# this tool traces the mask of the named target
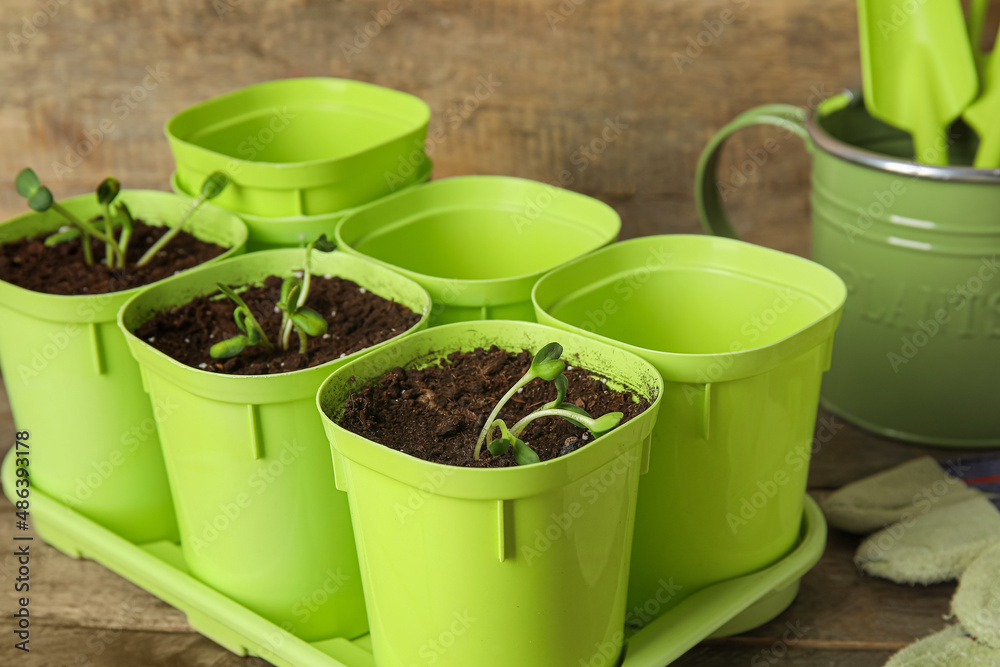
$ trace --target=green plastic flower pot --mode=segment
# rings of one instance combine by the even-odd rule
[[[929,445],[964,447],[1000,447],[1000,422],[996,409],[1000,396],[1000,223],[995,212],[1000,208],[1000,175],[998,171],[959,166],[937,167],[911,162],[911,137],[870,117],[858,93],[849,92],[827,99],[810,118],[804,110],[780,104],[750,109],[719,132],[706,149],[699,166],[696,194],[703,226],[714,234],[735,237],[721,199],[741,176],[715,173],[721,147],[728,136],[746,126],[771,123],[804,140],[812,157],[812,259],[837,272],[848,285],[849,294],[835,346],[833,365],[822,386],[823,405],[850,421],[881,435]],[[961,136],[951,150],[954,159],[971,152]]]
[[[361,82],[334,78],[296,78],[261,83],[217,97],[185,109],[166,122],[165,131],[175,158],[179,184],[184,191],[195,191],[209,174],[218,169],[229,174],[233,182],[218,198],[215,203],[231,210],[266,217],[313,216],[360,206],[415,182],[427,161],[424,146],[431,109],[416,96]]]
[[[308,242],[317,238],[323,233],[332,238],[337,224],[345,217],[357,209],[347,209],[330,213],[311,216],[267,217],[244,213],[237,213],[246,224],[249,231],[247,246],[247,252],[281,248],[304,247]],[[420,170],[416,183],[423,183],[431,179],[433,164],[429,158]],[[175,192],[190,194],[182,188],[175,172],[171,177],[171,186]]]
[[[430,326],[453,322],[490,319],[535,320],[530,300],[531,289],[538,278],[553,267],[615,241],[620,229],[620,218],[610,206],[589,197],[535,181],[497,176],[473,176],[444,179],[404,190],[376,202],[344,218],[336,229],[336,240],[342,249],[376,260],[417,281],[432,295],[435,303]]]
[[[361,562],[375,661],[379,667],[409,667],[417,663],[445,667],[568,667],[617,663],[623,640],[626,584],[639,473],[648,465],[648,446],[663,383],[652,366],[624,350],[534,323],[492,321],[436,327],[389,345],[337,370],[321,388],[317,400],[322,413],[338,418],[348,394],[396,366],[424,366],[451,352],[495,344],[511,350],[535,350],[556,339],[565,346],[565,357],[651,400],[651,408],[618,429],[567,456],[528,466],[498,469],[474,469],[430,463],[383,446],[345,430],[325,415],[324,424],[331,442],[338,487],[347,490]]]
[[[158,423],[185,558],[192,575],[309,642],[335,636],[354,637],[368,630],[346,495],[336,491],[327,442],[314,405],[316,391],[331,371],[364,354],[366,350],[314,367],[286,373],[254,376],[221,374],[190,367],[172,359],[131,333],[156,313],[217,290],[216,282],[237,285],[258,282],[270,275],[288,275],[304,267],[305,251],[286,249],[254,253],[170,279],[133,297],[121,310],[118,322],[143,372],[146,388],[154,403],[167,402],[174,407],[174,417]],[[379,295],[400,302],[425,316],[401,337],[425,326],[430,297],[417,284],[384,268],[341,252],[313,255],[312,268],[317,275],[332,274],[349,279]]]
[[[628,606],[644,606],[668,580],[682,589],[661,612],[708,585],[762,569],[789,554],[799,536],[821,377],[828,366],[833,337],[846,293],[844,284],[833,272],[807,260],[738,241],[705,236],[675,235],[643,237],[617,244],[551,272],[539,281],[532,295],[540,322],[616,344],[649,360],[666,380],[660,418],[654,431],[650,470],[640,485]]]
[[[141,288],[92,296],[61,296],[30,291],[0,280],[0,364],[17,427],[31,432],[31,483],[82,514],[136,543],[177,539],[177,529],[153,413],[165,420],[172,418],[174,405],[160,402],[152,405],[141,389],[140,373],[116,324],[117,310]],[[248,233],[238,217],[211,205],[203,205],[184,227],[200,239],[230,247],[223,257],[241,253]],[[119,195],[134,215],[150,224],[176,222],[191,203],[188,197],[155,191],[125,190]],[[0,224],[0,244],[57,230],[67,222],[52,210],[45,213],[28,213]],[[85,220],[102,213],[93,193],[60,202],[70,211]]]

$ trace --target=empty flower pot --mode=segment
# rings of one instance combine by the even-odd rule
[[[653,366],[631,353],[584,337],[532,323],[493,321],[435,327],[391,344],[337,370],[322,387],[317,398],[332,449],[338,487],[347,490],[361,562],[375,661],[381,667],[408,667],[414,663],[454,667],[570,667],[617,664],[624,635],[625,596],[637,484],[647,461],[649,437],[656,417],[662,383]],[[467,468],[432,463],[389,448],[346,430],[336,423],[350,394],[398,366],[413,367],[435,363],[442,355],[494,345],[510,350],[537,350],[551,341],[562,342],[568,362],[602,374],[613,384],[649,399],[652,406],[633,419],[573,453],[536,464],[509,468]]]
[[[232,183],[215,202],[232,211],[267,217],[314,216],[357,207],[417,181],[428,160],[423,149],[431,110],[416,96],[358,81],[330,78],[296,78],[261,83],[202,102],[173,116],[164,128],[176,161],[178,185],[187,192],[195,191],[209,174],[220,169],[232,177]]]
[[[187,566],[196,577],[308,642],[331,637],[355,637],[368,631],[346,495],[336,490],[326,438],[314,404],[316,391],[331,371],[387,342],[314,367],[272,375],[231,375],[202,370],[178,362],[132,333],[156,313],[217,291],[216,282],[237,286],[259,282],[270,275],[287,276],[304,267],[306,251],[287,249],[255,253],[176,277],[135,295],[120,311],[119,324],[142,371],[151,400],[174,405],[174,417],[158,424]],[[417,284],[382,267],[344,253],[313,254],[312,265],[315,275],[332,274],[351,280],[381,297],[395,300],[424,315],[405,335],[424,326],[430,298]]]
[[[337,224],[345,217],[357,209],[347,209],[324,214],[309,216],[264,217],[243,212],[237,213],[248,227],[249,235],[247,246],[247,252],[281,248],[303,247],[310,241],[317,238],[322,234],[326,234],[332,238]],[[422,183],[431,179],[433,163],[428,159],[420,170],[416,183]],[[176,171],[171,178],[172,189],[176,192],[189,194],[180,186]]]
[[[398,192],[349,215],[341,221],[336,232],[338,244],[347,251],[369,257],[413,278],[428,290],[435,302],[430,326],[452,322],[485,319],[534,320],[530,291],[539,277],[556,266],[614,241],[620,229],[620,218],[611,207],[595,199],[536,181],[498,176],[469,176],[444,179]]]
[[[119,307],[144,287],[103,294],[65,296],[34,292],[0,280],[0,363],[17,427],[31,432],[31,480],[40,490],[136,544],[177,538],[177,528],[154,419],[173,420],[174,407],[171,403],[152,403],[142,390],[140,372],[115,321]],[[195,237],[229,248],[219,259],[243,252],[247,233],[244,225],[234,214],[206,204],[184,225]],[[123,190],[119,198],[127,203],[133,215],[149,224],[176,223],[192,201],[185,196],[153,191]],[[0,244],[58,230],[68,222],[51,209],[44,213],[28,213],[0,224]],[[102,213],[93,193],[64,200],[63,207],[86,220]],[[38,525],[39,533],[46,538],[45,524]]]
[[[532,295],[540,322],[616,344],[650,361],[666,380],[660,418],[654,431],[650,470],[640,485],[629,595],[629,608],[655,600],[664,580],[680,587],[680,593],[661,612],[709,584],[757,571],[788,555],[799,538],[821,377],[826,370],[846,291],[836,274],[805,259],[736,241],[705,236],[672,235],[644,237],[617,244],[553,271],[539,281]],[[781,612],[781,605],[767,617],[755,616],[759,624]]]

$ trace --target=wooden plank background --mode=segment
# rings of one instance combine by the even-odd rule
[[[437,177],[484,173],[554,181],[565,168],[575,176],[572,188],[610,202],[624,217],[624,237],[699,230],[691,193],[696,158],[714,132],[741,111],[757,104],[781,102],[807,106],[840,89],[861,83],[853,0],[833,0],[819,5],[788,0],[550,0],[527,1],[383,0],[341,2],[322,0],[172,0],[168,2],[49,0],[1,0],[3,36],[0,76],[0,178],[9,183],[18,169],[30,163],[61,197],[90,191],[104,175],[116,174],[127,187],[168,189],[173,162],[161,128],[170,115],[198,101],[260,81],[293,76],[335,76],[355,78],[407,91],[426,99],[445,135],[433,148]],[[806,238],[808,159],[798,139],[782,137],[778,153],[731,198],[738,226],[752,239],[764,239],[769,227],[775,246],[792,251]],[[770,129],[739,134],[728,150],[724,173],[774,134]],[[580,152],[598,137],[608,117],[629,125],[602,151]],[[0,214],[6,216],[25,209],[11,187],[1,187]],[[482,79],[498,82],[489,93],[481,85]],[[383,28],[373,21],[392,16]],[[148,79],[150,69],[162,80]]]
[[[443,137],[431,147],[438,177],[466,174],[505,174],[553,182],[564,169],[575,176],[571,188],[608,201],[624,218],[623,236],[699,231],[691,193],[698,154],[715,131],[744,109],[771,101],[811,106],[837,90],[861,83],[853,0],[820,3],[789,0],[574,0],[526,1],[382,0],[339,2],[318,0],[172,0],[168,2],[53,0],[0,0],[4,44],[0,46],[0,179],[9,184],[20,167],[31,164],[61,197],[90,191],[104,175],[117,175],[126,187],[167,189],[173,162],[161,129],[168,116],[200,100],[259,81],[291,76],[343,76],[409,91],[428,100]],[[952,586],[911,589],[861,577],[850,560],[858,539],[834,533],[822,564],[807,577],[800,600],[778,620],[745,636],[702,644],[675,665],[711,667],[738,664],[877,667],[896,649],[942,627]],[[74,561],[46,547],[36,555],[33,653],[16,656],[7,638],[0,645],[0,664],[62,667],[69,665],[235,666],[261,663],[237,658],[188,629],[184,616],[93,563]],[[799,254],[808,254],[808,158],[798,140],[751,129],[731,140],[722,167],[725,174],[769,137],[779,138],[779,150],[730,198],[736,225],[750,240]],[[818,454],[810,485],[817,495],[927,451],[874,438],[845,425]],[[0,557],[2,618],[13,608],[11,556]],[[598,137],[608,118],[628,126],[601,150],[581,151]],[[0,187],[0,216],[24,211],[24,204],[7,185]],[[13,429],[5,398],[0,395],[0,450],[9,446]],[[3,500],[0,511],[0,545],[11,544],[13,509]],[[787,622],[803,629],[801,638],[783,643]]]

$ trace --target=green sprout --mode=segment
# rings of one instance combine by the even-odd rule
[[[137,263],[138,267],[146,266],[158,252],[175,238],[182,230],[183,226],[192,215],[207,201],[216,198],[228,186],[230,179],[226,174],[217,170],[208,176],[202,185],[200,194],[195,199],[177,224],[161,237],[142,256]]]
[[[308,346],[308,336],[320,336],[328,331],[328,323],[318,312],[305,306],[311,285],[311,256],[313,251],[330,252],[336,248],[336,244],[329,241],[324,233],[318,240],[308,243],[302,279],[294,275],[283,281],[279,300],[276,306],[282,313],[278,342],[280,349],[287,351],[290,347],[291,332],[294,328],[298,338],[300,354],[306,354]],[[242,334],[215,344],[210,350],[212,358],[229,358],[237,355],[248,347],[260,344],[270,352],[275,348],[245,303],[231,288],[218,283],[220,290],[238,305],[234,317]]]
[[[118,195],[120,191],[120,182],[116,179],[112,177],[106,177],[99,185],[96,190],[97,199],[103,210],[104,231],[107,236],[113,237],[114,225],[111,213],[111,204]],[[116,260],[114,251],[110,244],[106,244],[106,257],[105,261],[108,266],[124,266],[124,256]]]
[[[29,207],[37,212],[52,210],[64,217],[77,231],[72,235],[68,229],[55,234],[63,241],[82,235],[82,248],[86,265],[91,266],[94,262],[90,241],[92,237],[104,242],[108,248],[108,256],[114,262],[122,257],[117,241],[111,235],[99,230],[88,222],[77,217],[56,201],[49,188],[41,184],[40,180],[32,169],[26,167],[17,175],[15,183],[18,194],[27,199]],[[57,242],[49,243],[47,238],[47,245],[53,245]]]
[[[581,428],[587,428],[596,438],[615,428],[624,416],[621,412],[609,413],[594,419],[585,410],[565,401],[568,390],[568,380],[563,373],[567,365],[560,358],[564,349],[559,343],[553,342],[539,350],[525,374],[511,387],[494,408],[478,438],[474,454],[476,460],[480,459],[482,447],[496,429],[500,428],[500,437],[490,441],[487,447],[493,456],[499,456],[511,450],[517,463],[521,466],[540,462],[536,452],[519,437],[531,422],[542,417],[560,417]],[[537,410],[529,414],[510,427],[498,416],[504,405],[523,387],[536,378],[554,382],[557,392],[556,399],[542,406]]]
[[[135,228],[135,221],[128,207],[124,201],[119,201],[116,205],[115,212],[116,217],[120,218],[122,229],[119,240],[120,253],[120,268],[124,268],[129,245]]]
[[[44,243],[48,248],[81,237],[85,264],[92,267],[94,261],[90,238],[96,238],[105,243],[105,262],[108,267],[125,269],[128,249],[135,227],[135,220],[124,201],[115,202],[121,190],[120,182],[112,177],[105,178],[96,189],[97,200],[103,211],[103,230],[77,217],[56,201],[49,188],[43,185],[34,171],[25,167],[18,175],[15,182],[17,192],[28,200],[29,207],[38,212],[44,212],[51,209],[64,217],[71,225],[47,237]],[[179,234],[184,224],[204,202],[217,196],[229,183],[228,177],[221,172],[215,172],[208,177],[202,187],[202,194],[195,200],[179,222],[158,240],[140,259],[136,266],[144,266],[168,243]],[[117,240],[114,231],[120,225],[122,230]]]
[[[326,333],[329,325],[320,314],[304,305],[308,298],[311,282],[311,256],[314,249],[323,252],[331,252],[336,248],[336,244],[328,240],[325,234],[315,241],[307,245],[304,271],[301,279],[296,276],[287,277],[281,287],[281,297],[277,305],[282,314],[279,339],[283,350],[289,349],[291,332],[294,327],[299,339],[299,353],[305,354],[308,343],[307,336],[317,336]]]
[[[242,333],[232,338],[218,342],[210,348],[210,354],[213,358],[222,359],[234,357],[248,347],[260,345],[270,352],[274,350],[274,345],[268,338],[263,328],[243,299],[230,287],[221,283],[217,283],[219,290],[237,305],[234,314],[234,319],[238,328]]]
[[[115,228],[121,225],[121,231],[117,243],[117,259],[113,258],[114,253],[111,246],[107,245],[106,263],[117,268],[124,269],[126,265],[128,249],[135,226],[135,222],[128,207],[124,201],[114,202],[121,190],[120,182],[113,177],[107,177],[101,182],[96,190],[97,199],[103,210],[103,215],[105,234],[113,238]]]

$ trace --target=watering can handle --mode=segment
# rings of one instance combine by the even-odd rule
[[[698,212],[704,231],[715,235],[733,238],[738,238],[726,215],[717,179],[717,166],[723,144],[730,135],[744,128],[756,125],[771,125],[779,127],[802,138],[805,142],[808,150],[812,151],[812,145],[805,125],[807,113],[803,108],[782,104],[762,105],[745,111],[718,132],[711,140],[704,150],[699,160],[695,181],[695,199]]]

